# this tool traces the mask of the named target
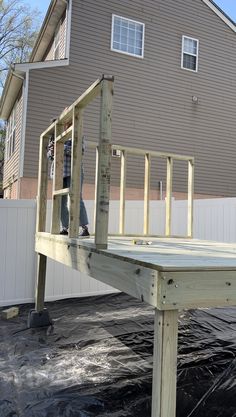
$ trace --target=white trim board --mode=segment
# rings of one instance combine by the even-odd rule
[[[202,0],[221,20],[232,30],[235,32],[236,32],[236,25],[228,18],[227,17],[211,0]]]

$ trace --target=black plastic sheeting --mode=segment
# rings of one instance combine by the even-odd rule
[[[0,319],[0,417],[151,417],[151,409],[153,330],[153,308],[124,294],[100,296],[54,302],[47,305],[55,324],[49,328],[33,329],[26,328],[28,310],[33,306],[27,305],[21,306],[19,317],[6,321]],[[177,417],[236,417],[236,308],[200,310],[181,313],[179,323],[178,379],[177,400]]]

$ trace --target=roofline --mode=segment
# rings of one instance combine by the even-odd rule
[[[233,32],[236,32],[236,25],[234,21],[212,0],[201,0],[222,20]]]
[[[64,59],[60,60],[46,61],[41,62],[25,63],[17,63],[12,65],[9,71],[3,92],[0,102],[0,119],[7,120],[24,81],[26,73],[30,70],[37,69],[55,68],[56,67],[69,65],[69,59]]]
[[[65,5],[64,9],[66,9],[67,3],[68,5],[68,0],[51,0],[51,2],[49,6],[45,17],[38,35],[34,46],[29,59],[30,62],[38,61],[42,59],[42,56],[38,57],[38,55],[43,55],[46,51],[44,48],[42,53],[39,52],[39,49],[43,40],[43,38],[47,36],[46,32],[50,22],[53,12],[54,11],[57,4],[57,3],[61,4],[61,6]],[[62,8],[62,14],[63,12],[63,6]],[[58,20],[55,25],[55,27],[58,22]],[[50,42],[49,40],[48,45]]]

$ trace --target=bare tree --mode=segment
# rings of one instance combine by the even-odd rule
[[[21,0],[0,0],[0,81],[3,86],[9,66],[13,62],[20,62],[27,61],[28,59],[37,35],[40,19],[40,15],[37,9],[32,9],[30,6],[23,4]]]

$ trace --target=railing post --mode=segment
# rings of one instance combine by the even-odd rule
[[[100,133],[98,153],[97,189],[96,215],[95,232],[95,245],[99,248],[107,248],[109,208],[110,182],[111,149],[112,109],[113,87],[113,77],[107,77],[105,76],[101,83],[101,98],[100,121]]]
[[[47,154],[48,136],[41,136],[40,139],[39,163],[38,182],[37,205],[36,228],[36,232],[45,232],[46,222],[47,197],[48,173],[48,163]]]
[[[53,184],[52,208],[51,227],[51,234],[59,234],[60,230],[61,205],[61,195],[54,195],[54,192],[63,188],[63,175],[64,153],[64,143],[55,141],[57,136],[62,133],[63,128],[61,124],[56,124],[54,134],[54,161]]]
[[[125,228],[125,201],[126,181],[126,153],[123,149],[121,152],[121,166],[120,185],[120,207],[119,226],[119,232],[122,236],[124,234]]]
[[[73,112],[73,116],[72,121],[73,125],[72,136],[72,144],[71,167],[71,180],[69,198],[69,232],[68,234],[70,238],[77,238],[79,233],[80,209],[81,180],[82,170],[82,153],[83,119],[83,109],[77,110],[74,106]]]
[[[149,233],[149,226],[150,220],[149,222],[150,208],[150,173],[151,161],[151,157],[149,153],[145,153],[145,172],[144,191],[144,235],[148,235]]]
[[[171,235],[171,229],[172,209],[172,189],[173,169],[173,158],[168,156],[167,161],[167,170],[166,189],[166,224],[165,233],[166,237]]]
[[[193,237],[193,208],[194,188],[194,161],[193,159],[188,161],[188,215],[187,232],[187,236],[191,238]]]

